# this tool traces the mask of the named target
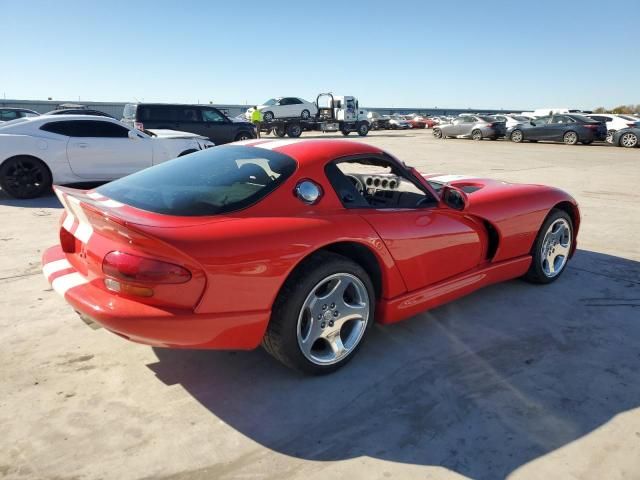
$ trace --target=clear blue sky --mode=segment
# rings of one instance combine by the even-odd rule
[[[245,1],[51,0],[0,0],[2,39],[0,50],[0,94],[7,98],[118,101],[157,101],[233,103],[258,103],[275,96],[301,96],[311,100],[321,91],[358,96],[364,106],[475,107],[479,108],[582,107],[613,106],[624,103],[640,103],[640,0],[608,2],[602,0],[459,1],[396,0],[388,1]]]

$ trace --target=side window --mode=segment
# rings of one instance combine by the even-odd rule
[[[550,123],[555,124],[563,124],[572,123],[569,118],[563,115],[554,115]]]
[[[110,122],[98,121],[81,121],[69,121],[51,122],[42,126],[41,130],[47,131],[58,134],[73,137],[115,138],[127,138],[129,130],[123,126],[118,125]]]
[[[165,106],[145,106],[143,107],[138,107],[139,121],[143,122],[148,121],[158,121],[175,122],[177,114],[176,110],[171,107]]]
[[[542,117],[534,119],[534,122],[536,126],[545,125],[549,123],[551,117]]]
[[[216,110],[212,109],[203,109],[202,112],[203,119],[205,122],[220,123],[224,123],[225,119],[221,113]]]
[[[180,108],[178,111],[177,122],[198,122],[202,121],[200,116],[200,112],[198,108],[190,107]]]
[[[328,164],[325,171],[330,182],[345,208],[360,208],[393,209],[403,208],[412,209],[434,204],[438,202],[431,194],[419,187],[417,181],[412,181],[405,171],[401,171],[400,167],[379,158],[340,161]]]
[[[296,98],[290,98],[290,103],[291,105],[296,104],[301,104],[303,103],[300,99]]]
[[[278,103],[279,105],[284,106],[288,105],[290,104],[289,100],[291,100],[288,98],[282,98]]]
[[[19,116],[18,112],[10,110],[0,110],[0,121],[8,121],[13,120],[19,118]]]

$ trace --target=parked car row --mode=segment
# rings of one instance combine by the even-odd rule
[[[476,140],[504,138],[516,143],[545,141],[560,142],[570,145],[581,144],[588,145],[596,141],[607,141],[617,146],[631,148],[639,146],[640,130],[640,119],[630,116],[602,114],[560,113],[534,118],[523,115],[512,114],[506,115],[461,115],[449,123],[442,123],[434,127],[433,134],[436,138],[462,137]],[[610,131],[609,124],[613,127]]]

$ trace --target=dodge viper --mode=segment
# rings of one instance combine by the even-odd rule
[[[560,277],[575,249],[580,216],[576,201],[565,192],[550,187],[452,175],[424,175],[376,147],[350,140],[252,140],[205,150],[172,160],[88,191],[54,187],[64,209],[59,228],[60,243],[43,252],[43,273],[56,291],[92,326],[100,326],[126,339],[148,345],[173,348],[252,349],[261,345],[283,364],[307,373],[320,374],[336,370],[352,359],[374,322],[391,324],[467,294],[483,286],[518,277],[537,283],[549,283]]]

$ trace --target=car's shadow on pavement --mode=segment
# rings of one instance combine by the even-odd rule
[[[469,296],[396,325],[374,328],[357,357],[344,369],[326,377],[306,377],[287,370],[261,350],[240,353],[155,349],[159,361],[149,366],[166,385],[179,384],[214,415],[254,441],[282,454],[315,461],[339,460],[365,456],[418,465],[437,465],[475,479],[503,479],[520,466],[585,436],[623,412],[640,406],[640,262],[580,250],[562,277],[553,285],[537,286],[517,280],[487,288]]]

